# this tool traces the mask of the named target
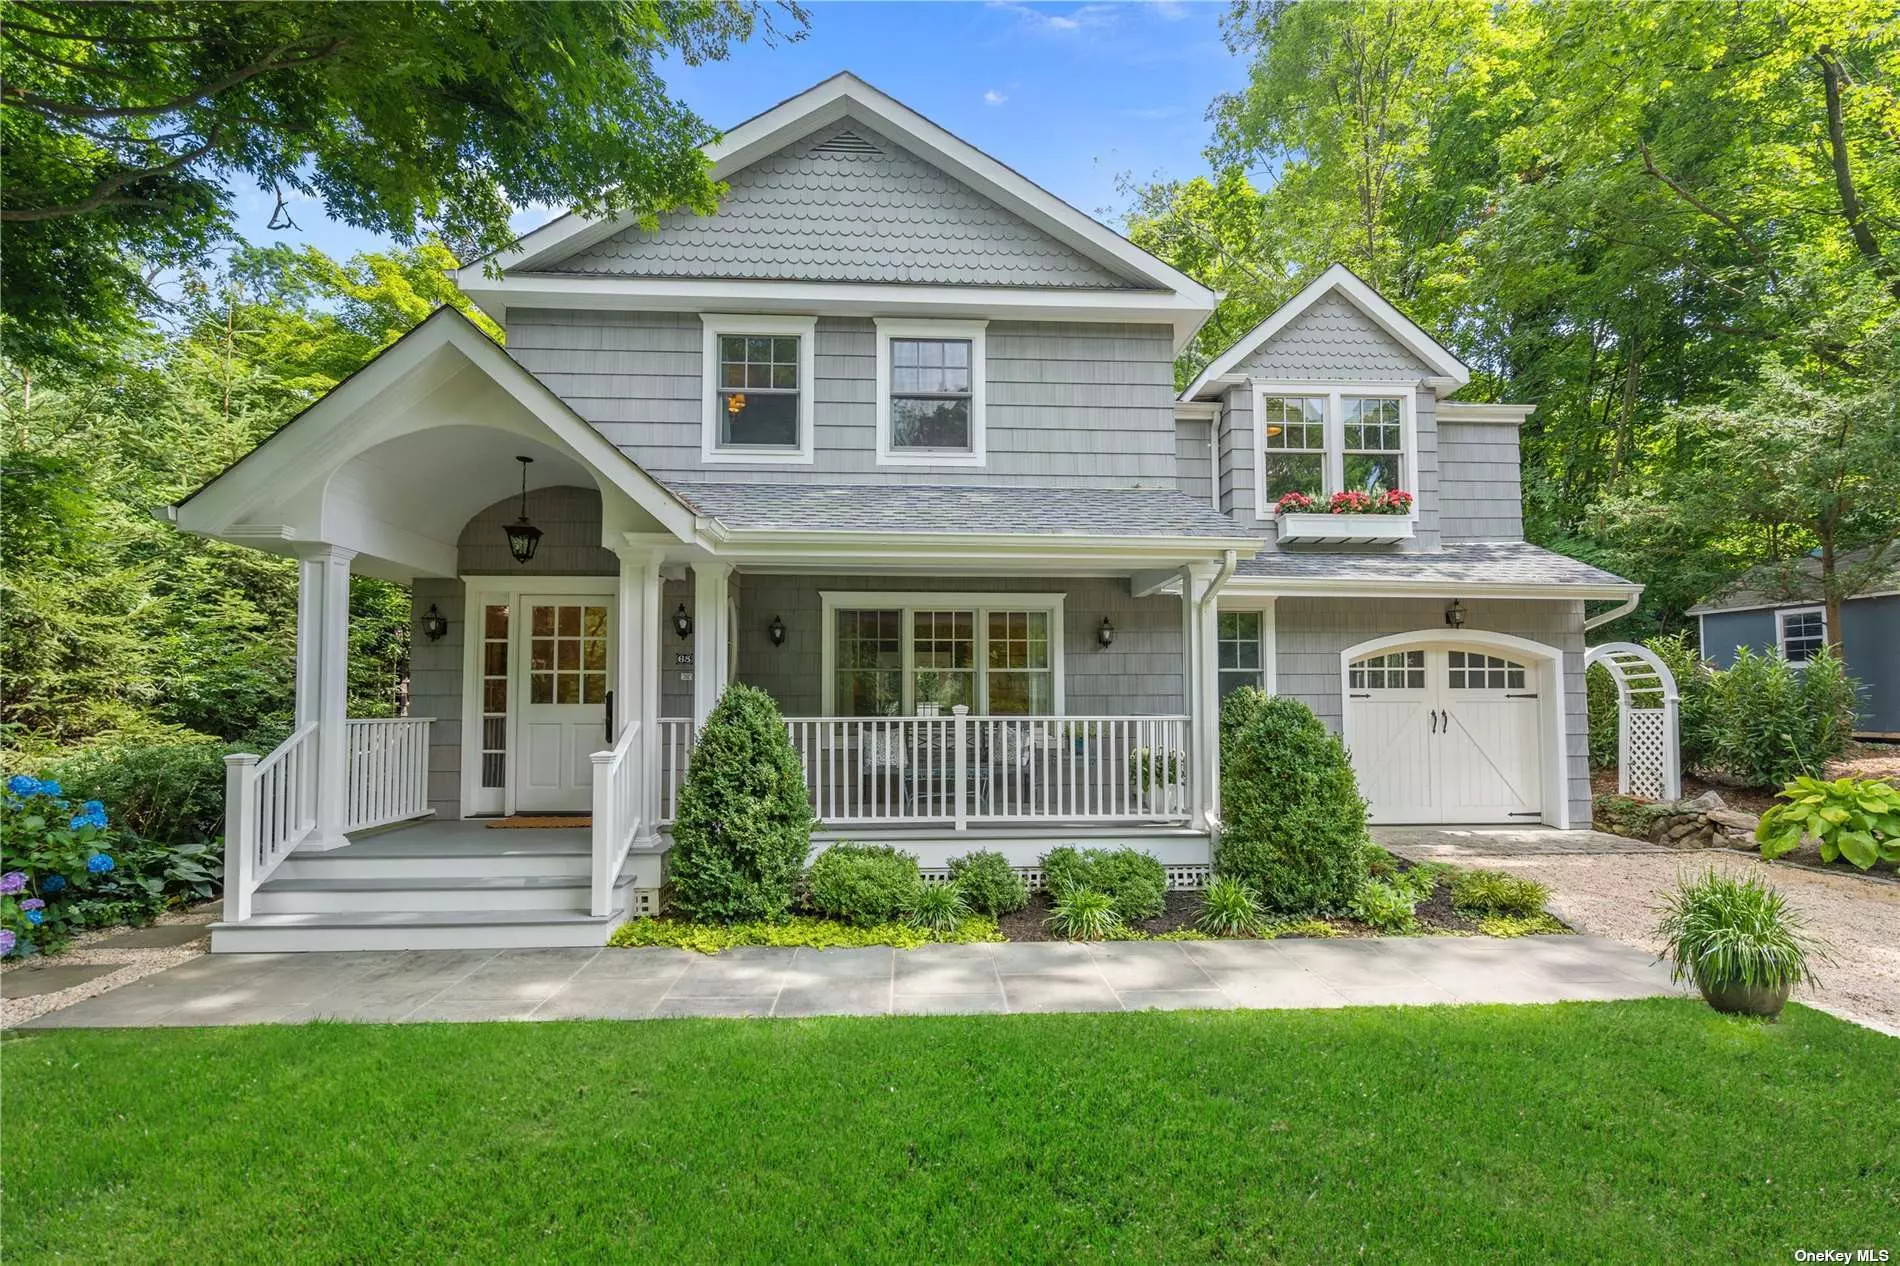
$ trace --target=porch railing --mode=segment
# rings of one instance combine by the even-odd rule
[[[343,807],[343,833],[429,816],[429,729],[434,717],[352,717],[343,723],[344,760],[350,772]]]
[[[946,715],[875,718],[788,718],[785,724],[801,763],[815,815],[827,826],[882,824],[978,825],[1071,822],[1116,823],[1184,822],[1190,819],[1187,716],[972,716],[955,709]],[[691,723],[675,719],[662,746],[662,818],[673,818],[692,740]]]
[[[313,831],[316,819],[317,725],[313,723],[299,729],[269,755],[237,754],[226,756],[225,919],[233,923],[250,917],[254,892],[286,856]]]
[[[610,914],[613,886],[639,828],[640,750],[640,725],[630,722],[611,750],[592,753],[592,841],[591,911],[596,918]]]

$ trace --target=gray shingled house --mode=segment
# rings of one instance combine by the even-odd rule
[[[1176,393],[1172,365],[1219,296],[873,88],[842,74],[736,127],[707,152],[730,192],[716,215],[668,214],[652,230],[568,215],[458,275],[465,293],[507,330],[505,351],[450,309],[438,312],[169,515],[183,530],[301,559],[295,734],[273,754],[231,764],[227,918],[213,933],[216,950],[597,944],[625,917],[653,909],[694,730],[730,680],[769,690],[787,717],[824,840],[898,841],[933,871],[974,846],[1000,849],[1028,873],[1055,843],[1130,843],[1152,852],[1182,887],[1205,883],[1219,819],[1216,720],[1222,693],[1247,684],[1299,697],[1346,737],[1377,821],[1588,825],[1583,664],[1587,601],[1630,599],[1637,586],[1522,541],[1517,430],[1530,408],[1452,401],[1468,370],[1346,269],[1328,271]],[[381,576],[412,586],[416,618],[410,717],[345,715],[349,575]]]

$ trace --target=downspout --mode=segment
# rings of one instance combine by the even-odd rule
[[[1208,695],[1215,693],[1210,687],[1217,681],[1216,670],[1204,638],[1194,661],[1203,680],[1195,684],[1201,704],[1198,708],[1205,767],[1204,777],[1206,790],[1202,799],[1205,826],[1209,832],[1211,845],[1219,842],[1219,726],[1218,710],[1207,716]],[[1225,549],[1221,565],[1198,604],[1197,639],[1215,610],[1219,594],[1237,570],[1237,550]]]
[[[1640,587],[1623,599],[1617,606],[1585,619],[1583,626],[1584,631],[1588,632],[1617,619],[1633,611],[1638,604],[1642,591]]]

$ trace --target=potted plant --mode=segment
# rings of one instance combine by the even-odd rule
[[[1819,983],[1809,965],[1810,956],[1824,959],[1824,947],[1802,930],[1802,918],[1788,907],[1782,894],[1753,873],[1739,879],[1711,869],[1699,878],[1682,881],[1665,902],[1657,932],[1665,940],[1663,955],[1673,962],[1672,980],[1692,979],[1709,1005],[1719,1012],[1775,1018],[1797,982]]]
[[[1185,796],[1185,755],[1177,749],[1161,751],[1144,746],[1129,752],[1130,785],[1135,794],[1155,812],[1172,815],[1183,811]]]

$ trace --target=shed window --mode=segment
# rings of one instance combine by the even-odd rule
[[[1815,607],[1795,610],[1786,610],[1778,613],[1778,643],[1782,655],[1790,663],[1806,663],[1828,644],[1824,608]]]

